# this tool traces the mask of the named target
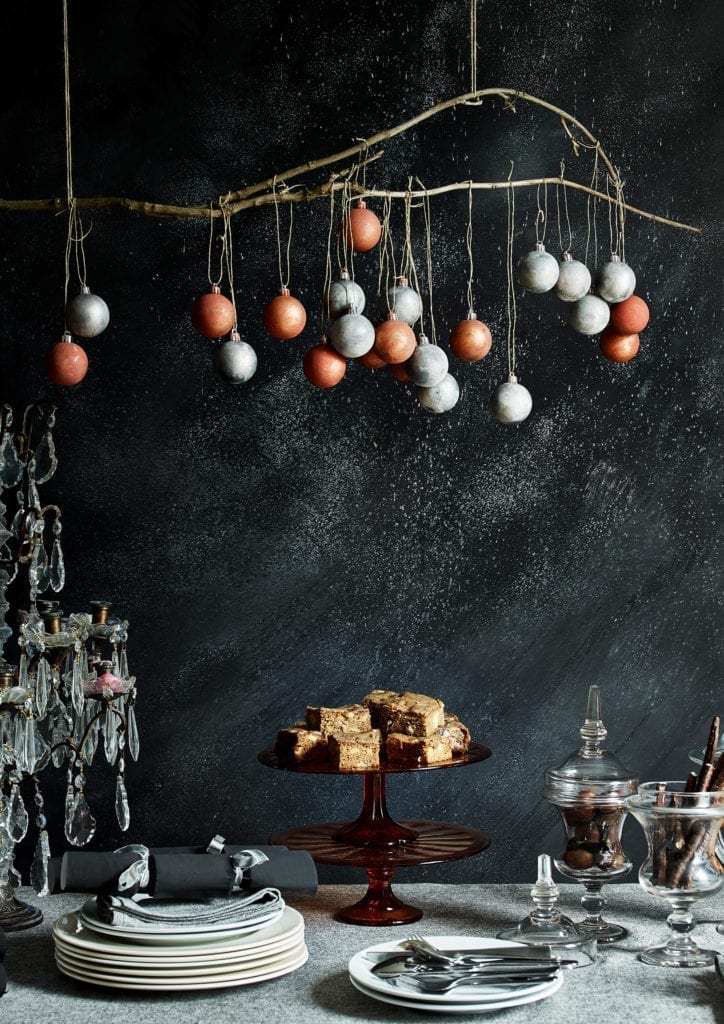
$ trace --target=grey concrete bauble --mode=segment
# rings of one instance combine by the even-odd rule
[[[100,296],[93,294],[87,286],[83,286],[82,291],[68,301],[65,311],[65,321],[69,330],[77,336],[85,338],[92,338],[103,332],[108,326],[110,319],[110,314],[107,304]]]
[[[330,329],[330,340],[336,351],[347,358],[357,358],[369,352],[374,345],[375,337],[374,327],[369,319],[355,312],[347,312],[332,322]]]
[[[494,390],[490,404],[492,413],[497,420],[505,425],[524,421],[529,415],[532,410],[532,396],[525,386],[518,384],[515,376],[511,374],[507,382],[501,384]]]
[[[222,377],[233,383],[244,383],[251,379],[256,371],[258,363],[256,352],[250,344],[239,339],[230,339],[221,344],[214,353],[213,359],[215,368]]]
[[[390,310],[394,312],[398,320],[412,326],[419,320],[422,310],[422,301],[420,295],[412,288],[405,284],[399,282],[389,289],[389,296],[382,295],[381,308],[382,315],[386,315],[388,311],[388,300]]]
[[[567,252],[559,263],[559,276],[555,288],[555,295],[564,302],[576,302],[588,294],[591,284],[591,275],[584,263],[572,259]]]
[[[608,324],[610,317],[610,308],[604,300],[594,295],[589,294],[572,304],[569,309],[568,321],[570,326],[576,331],[585,335],[593,335],[601,332]]]
[[[421,335],[419,345],[413,354],[405,364],[408,373],[413,382],[421,388],[431,388],[441,383],[448,372],[449,363],[445,352],[436,345],[432,345],[425,337]]]
[[[428,388],[418,386],[416,389],[418,400],[421,406],[431,413],[443,413],[449,411],[457,404],[459,397],[459,388],[457,380],[448,372],[438,384]]]
[[[632,269],[614,253],[610,262],[603,264],[596,273],[595,288],[596,293],[608,303],[615,304],[623,301],[633,294],[636,284],[636,278]]]
[[[353,309],[356,313],[362,313],[365,307],[366,299],[363,289],[355,282],[343,274],[340,279],[332,282],[324,302],[328,302],[330,316],[333,320]]]
[[[537,294],[549,291],[555,286],[559,275],[559,265],[554,256],[546,252],[542,243],[537,243],[535,249],[521,257],[518,266],[518,277],[521,284],[527,291]]]

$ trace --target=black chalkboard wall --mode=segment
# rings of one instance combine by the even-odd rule
[[[490,851],[466,861],[404,874],[405,880],[530,880],[538,852],[562,849],[556,813],[540,799],[542,771],[575,748],[589,683],[601,683],[612,749],[644,777],[678,777],[722,702],[720,549],[722,358],[716,328],[721,296],[717,245],[716,101],[719,97],[716,4],[607,0],[594,4],[491,0],[480,5],[479,84],[519,87],[563,106],[597,131],[624,176],[633,205],[703,226],[703,237],[630,216],[626,252],[653,312],[638,359],[619,367],[600,359],[595,341],[570,332],[555,298],[518,293],[519,375],[534,395],[534,413],[522,426],[503,428],[488,414],[489,393],[505,374],[505,203],[503,193],[485,193],[475,201],[476,304],[494,332],[495,350],[482,364],[456,367],[462,401],[448,416],[430,417],[391,376],[352,366],[344,382],[327,394],[306,384],[300,356],[316,340],[328,221],[325,202],[297,207],[292,286],[311,311],[303,339],[284,343],[266,338],[259,315],[278,287],[272,209],[240,214],[234,221],[240,330],[259,350],[259,373],[246,387],[226,386],[210,368],[212,346],[190,327],[189,305],[205,289],[207,225],[97,210],[87,245],[90,284],[111,305],[112,326],[88,346],[92,367],[83,385],[64,392],[45,380],[41,357],[62,330],[64,215],[0,213],[2,302],[1,397],[17,406],[43,395],[58,403],[59,472],[44,491],[63,507],[68,580],[62,603],[70,611],[106,595],[131,622],[130,659],[140,685],[141,760],[127,769],[133,824],[124,837],[112,817],[112,772],[93,769],[88,796],[99,816],[97,844],[205,842],[214,833],[260,841],[282,827],[355,815],[361,792],[354,779],[292,777],[260,767],[255,755],[310,702],[345,703],[380,685],[439,694],[495,752],[483,766],[394,779],[388,793],[391,811],[483,826],[493,836]],[[71,3],[75,193],[199,204],[398,122],[468,87],[468,6],[465,0],[302,4],[188,0],[114,4]],[[578,180],[590,178],[590,157],[573,158],[557,118],[521,104],[516,115],[492,101],[440,117],[390,144],[369,175],[380,187],[403,187],[409,173],[429,183],[506,178],[512,158],[518,177],[557,173],[562,156]],[[22,60],[2,63],[2,195],[16,198],[64,194],[61,4],[28,0],[4,11],[4,46]],[[465,311],[465,193],[433,200],[435,306],[441,339]],[[534,243],[535,191],[519,191],[515,260]],[[585,198],[571,195],[576,253],[585,242]],[[358,258],[357,277],[371,295],[376,287],[376,256]],[[599,213],[600,256],[608,249],[606,213]],[[64,844],[58,812],[50,815],[56,850]],[[629,847],[641,854],[637,825],[628,825]],[[62,804],[60,774],[44,788]],[[422,257],[422,218],[416,214],[415,239]],[[549,247],[559,252],[553,219]]]

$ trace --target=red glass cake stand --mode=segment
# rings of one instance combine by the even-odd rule
[[[304,774],[361,775],[363,785],[363,805],[359,817],[351,823],[337,822],[296,828],[272,837],[270,843],[309,852],[316,862],[323,864],[365,867],[368,879],[368,890],[362,900],[335,913],[335,919],[348,923],[378,926],[412,923],[423,916],[422,910],[405,904],[392,892],[391,882],[397,868],[430,864],[459,859],[481,852],[490,845],[490,838],[484,832],[454,824],[426,821],[395,822],[387,810],[385,794],[386,775],[464,766],[480,762],[490,757],[491,751],[486,746],[471,744],[468,753],[439,764],[419,765],[383,763],[379,769],[359,771],[339,770],[328,764],[295,765],[280,759],[272,747],[259,754],[259,761],[267,767]]]

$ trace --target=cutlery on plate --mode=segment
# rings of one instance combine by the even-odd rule
[[[439,978],[486,976],[536,976],[547,977],[555,974],[559,968],[559,964],[544,963],[540,964],[530,963],[497,962],[484,964],[462,965],[446,969],[423,964],[408,960],[398,961],[377,964],[371,969],[374,975],[387,980],[407,976]]]
[[[413,952],[422,958],[449,964],[456,964],[461,962],[482,959],[497,959],[535,961],[548,963],[560,961],[560,958],[553,953],[550,946],[544,946],[532,948],[510,946],[506,947],[498,946],[487,948],[483,947],[469,950],[449,951],[443,951],[433,945],[427,940],[417,935],[411,935],[407,940],[401,943],[403,947]]]
[[[517,988],[523,988],[529,985],[536,985],[546,980],[551,980],[556,977],[556,972],[550,972],[544,976],[518,976],[511,978],[505,975],[465,975],[461,977],[431,977],[427,975],[410,975],[398,977],[395,981],[395,985],[431,994],[444,994],[461,985],[473,985],[478,986],[489,985],[512,984]]]

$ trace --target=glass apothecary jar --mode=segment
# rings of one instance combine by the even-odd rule
[[[562,853],[554,862],[559,873],[582,883],[585,891],[580,901],[587,916],[577,926],[578,930],[604,943],[616,941],[627,934],[625,927],[603,920],[603,913],[606,903],[601,890],[606,882],[627,875],[632,866],[622,847],[621,834],[626,815],[625,799],[636,791],[638,778],[604,747],[607,731],[601,719],[601,699],[599,686],[590,686],[586,719],[579,732],[584,744],[561,765],[547,770],[543,797],[559,809],[565,833],[566,844]]]

